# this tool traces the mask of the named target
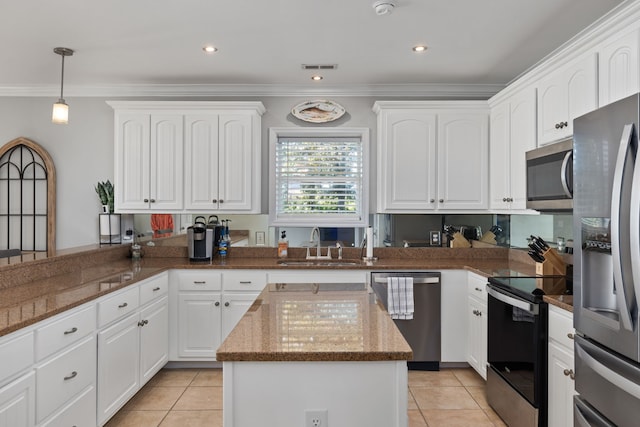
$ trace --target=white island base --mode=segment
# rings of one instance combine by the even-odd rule
[[[386,361],[273,361],[231,361],[223,363],[223,386],[224,400],[223,407],[224,427],[254,427],[258,426],[285,427],[305,427],[305,410],[326,410],[328,415],[327,425],[322,427],[407,427],[408,375],[406,361]]]

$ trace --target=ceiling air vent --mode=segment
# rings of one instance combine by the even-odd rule
[[[337,64],[302,64],[302,69],[309,70],[333,70],[337,69]]]

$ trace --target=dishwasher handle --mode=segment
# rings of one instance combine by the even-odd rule
[[[440,284],[440,278],[435,276],[433,277],[423,277],[403,276],[397,276],[398,277],[413,277],[413,284]],[[373,282],[384,284],[388,283],[388,278],[393,277],[397,277],[395,276],[389,276],[387,277],[375,277]]]

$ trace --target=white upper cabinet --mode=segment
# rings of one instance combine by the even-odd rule
[[[139,101],[107,102],[115,109],[115,128],[116,136],[114,185],[116,194],[115,208],[119,212],[155,211],[160,212],[217,212],[260,213],[261,145],[261,115],[265,110],[260,102],[192,102],[170,101],[151,102]]]
[[[183,124],[181,115],[158,115],[146,113],[116,113],[115,170],[114,184],[115,192],[115,210],[121,211],[164,210],[182,210],[183,142]]]
[[[639,81],[640,65],[639,67],[640,30],[636,29],[613,39],[608,39],[598,47],[599,63],[599,105],[603,106],[620,99],[638,92],[640,88]]]
[[[490,160],[490,202],[489,207],[493,209],[508,210],[526,210],[526,174],[525,153],[536,147],[536,95],[535,88],[531,87],[519,92],[491,109]]]
[[[426,212],[437,210],[481,210],[487,208],[488,172],[488,110],[485,102],[427,102],[379,101],[373,107],[378,116],[378,178],[377,211],[381,213]]]
[[[488,138],[488,128],[489,124],[488,111],[466,112],[449,111],[438,114],[438,208],[448,210],[465,209],[463,210],[488,209],[488,153],[489,149]]]
[[[435,112],[404,110],[385,111],[380,114],[378,122],[379,143],[378,148],[378,161],[380,165],[378,169],[378,209],[380,213],[390,210],[431,210],[436,208],[436,116]]]
[[[597,55],[591,53],[552,73],[541,81],[538,86],[538,118],[538,145],[542,145],[557,141],[571,136],[573,132],[572,124],[573,119],[597,108],[598,104]]]

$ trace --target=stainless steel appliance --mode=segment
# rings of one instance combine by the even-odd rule
[[[577,333],[575,340],[575,382],[577,393],[574,408],[574,421],[577,426],[597,425],[637,426],[640,418],[640,329],[638,321],[638,308],[640,292],[640,171],[638,145],[638,125],[640,121],[640,95],[633,95],[574,120],[574,323]]]
[[[197,219],[194,225],[187,228],[187,242],[189,259],[193,261],[208,261],[212,259],[213,251],[213,247],[214,229],[208,227],[204,222]]]
[[[371,286],[387,310],[388,277],[412,277],[413,281],[414,305],[414,312],[413,319],[409,320],[396,319],[394,322],[412,349],[413,353],[413,360],[408,363],[409,369],[424,370],[439,370],[439,365],[441,358],[441,288],[440,273],[436,272],[372,272],[371,277]]]
[[[573,173],[572,169],[573,141],[568,140],[561,142],[541,147],[527,152],[526,157],[527,195],[527,208],[542,211],[564,211],[573,209]]]
[[[509,426],[547,426],[547,356],[548,306],[542,299],[544,292],[538,288],[540,278],[532,277],[509,277],[499,278],[491,277],[487,286],[488,294],[488,341],[487,398],[490,405]]]

